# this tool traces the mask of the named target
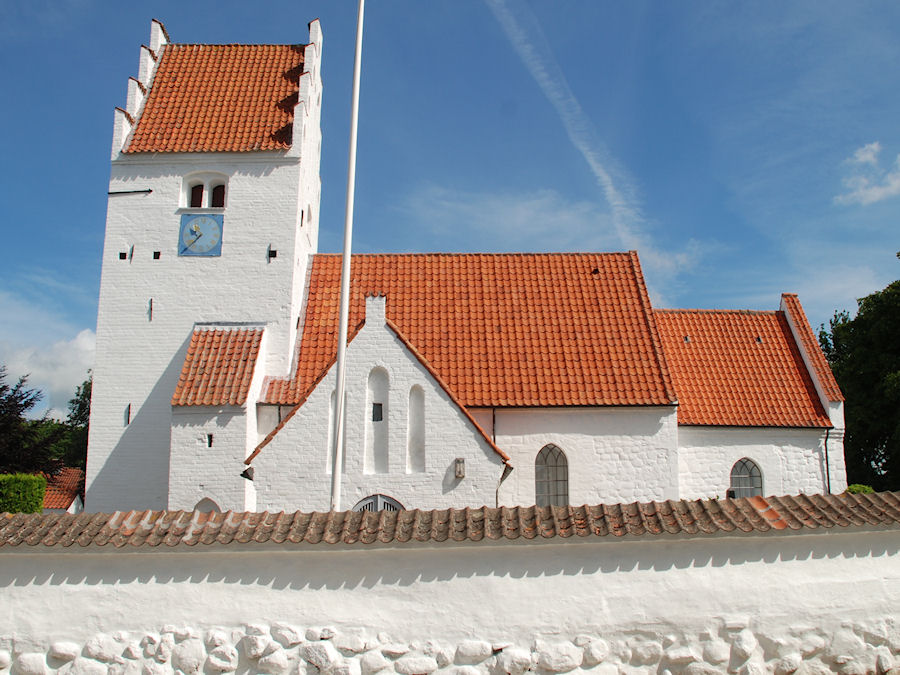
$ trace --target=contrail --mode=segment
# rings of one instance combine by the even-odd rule
[[[657,257],[649,243],[644,240],[638,231],[644,220],[630,181],[621,170],[614,169],[615,164],[604,145],[598,138],[593,125],[570,88],[562,71],[556,61],[539,24],[531,9],[524,2],[517,6],[515,14],[511,11],[505,0],[485,0],[500,24],[509,41],[549,102],[553,105],[573,146],[581,153],[601,188],[612,211],[612,219],[616,232],[622,243],[629,248],[641,248],[650,257]],[[530,25],[523,25],[522,18]]]

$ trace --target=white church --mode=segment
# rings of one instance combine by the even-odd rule
[[[755,495],[842,492],[845,488],[843,399],[795,294],[784,294],[774,311],[676,310],[652,308],[636,252],[610,253],[353,255],[347,364],[346,425],[341,482],[345,508],[380,509],[603,503]],[[318,254],[322,31],[312,21],[307,45],[219,45],[171,43],[163,24],[154,21],[124,108],[115,111],[86,482],[87,511],[142,509],[268,511],[329,510],[341,256]]]

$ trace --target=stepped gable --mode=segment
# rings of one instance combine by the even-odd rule
[[[411,254],[353,255],[351,267],[350,327],[364,320],[365,293],[374,289],[386,295],[386,316],[439,375],[464,407],[647,405],[671,405],[675,398],[662,353],[637,255],[630,253],[545,254]],[[316,255],[312,265],[305,320],[293,379],[269,379],[262,398],[266,403],[295,405],[333,359],[336,351],[341,258],[337,255]]]
[[[146,101],[124,153],[153,152],[240,152],[287,149],[292,143],[292,125],[304,60],[304,45],[250,45],[166,44],[157,56],[158,64]]]
[[[171,401],[173,406],[202,405],[243,405],[247,399],[263,334],[263,328],[202,327],[193,331],[179,380]]]
[[[642,537],[666,535],[776,535],[785,531],[802,532],[855,528],[893,530],[900,528],[900,493],[883,492],[874,494],[806,495],[760,497],[579,506],[533,506],[364,512],[284,513],[149,511],[82,514],[0,514],[0,549],[20,547],[140,547],[218,545],[406,544],[498,540],[605,537]]]
[[[831,427],[831,422],[823,407],[783,312],[732,311],[726,310],[655,310],[657,324],[679,402],[678,417],[680,425],[704,425],[747,427]]]

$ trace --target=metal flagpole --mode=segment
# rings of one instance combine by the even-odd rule
[[[352,95],[350,136],[345,213],[344,240],[342,259],[340,310],[336,368],[335,408],[333,437],[333,455],[331,505],[331,511],[340,511],[341,486],[341,469],[343,462],[344,411],[345,393],[345,355],[348,331],[351,249],[355,184],[357,130],[364,10],[365,0],[359,0],[358,7],[357,28]]]

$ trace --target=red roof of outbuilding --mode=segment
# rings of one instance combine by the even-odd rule
[[[83,493],[85,475],[83,469],[72,467],[65,467],[54,476],[48,477],[43,504],[43,509],[68,509],[74,500]]]
[[[633,253],[542,254],[408,254],[356,255],[352,256],[350,326],[357,325],[364,317],[366,292],[384,292],[387,317],[426,360],[465,407],[621,405],[669,405],[675,398],[664,360],[637,255]],[[305,320],[293,379],[270,379],[263,398],[267,403],[295,404],[328,365],[336,352],[341,256],[316,255],[312,266]]]
[[[161,51],[156,71],[143,108],[125,152],[201,152],[283,150],[291,145],[294,107],[297,103],[298,85],[304,62],[304,45],[239,45],[167,44]]]
[[[830,427],[831,423],[816,392],[784,314],[779,312],[726,311],[722,310],[655,310],[657,323],[679,401],[678,424],[691,425],[801,427]]]
[[[171,405],[243,405],[247,398],[263,333],[263,328],[204,328],[194,329],[178,383],[171,401]]]

